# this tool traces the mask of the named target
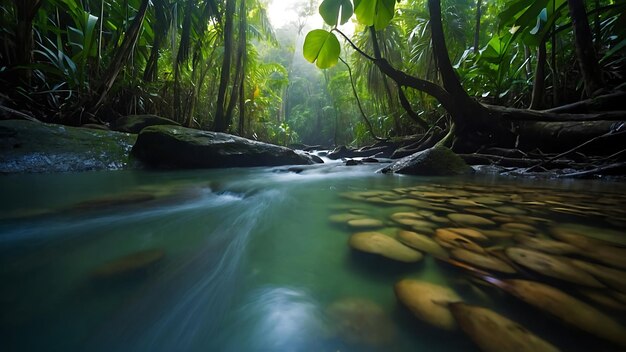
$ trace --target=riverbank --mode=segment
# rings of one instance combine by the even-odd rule
[[[324,156],[331,160],[341,160],[348,166],[382,161],[381,170],[389,162],[405,163],[407,159],[418,159],[431,149],[411,149],[411,140],[389,141],[359,148],[340,146],[330,150],[321,146],[299,146],[303,151],[295,151],[291,149],[251,140],[232,135],[185,128],[158,117],[149,115],[124,117],[121,130],[135,133],[96,129],[92,126],[74,127],[23,120],[0,120],[0,174],[92,171],[137,168],[155,168],[178,169],[294,165],[309,165],[323,162],[318,156]],[[626,164],[608,161],[586,160],[574,151],[560,155],[542,154],[525,154],[511,150],[491,148],[479,153],[459,155],[460,159],[447,152],[443,160],[438,152],[434,157],[434,163],[443,165],[443,172],[438,172],[416,170],[401,173],[424,175],[451,175],[463,172],[462,161],[471,166],[475,172],[497,175],[540,178],[600,178],[623,179],[626,174]],[[447,164],[456,165],[448,173]],[[398,172],[392,165],[388,170]]]

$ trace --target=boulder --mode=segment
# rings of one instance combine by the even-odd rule
[[[428,176],[448,176],[469,173],[472,169],[456,154],[446,147],[436,146],[425,150],[405,157],[386,167],[381,170],[382,173],[393,173]]]
[[[181,127],[161,125],[147,127],[140,132],[131,154],[151,167],[164,168],[207,168],[300,165],[315,164],[310,156],[303,154],[299,154],[288,148],[255,141],[240,137],[223,133],[204,131]]]
[[[352,248],[359,251],[379,255],[394,260],[407,263],[412,263],[420,261],[423,257],[421,253],[403,244],[391,237],[379,232],[361,232],[352,235],[350,238],[349,243]]]
[[[126,168],[128,164],[128,154],[137,136],[125,133],[73,127],[22,120],[0,121],[0,174],[17,173],[68,172],[99,170],[113,170]]]
[[[370,300],[364,298],[352,297],[343,299],[333,302],[327,309],[327,314],[334,333],[337,337],[346,342],[352,344],[360,344],[374,347],[378,347],[392,343],[395,336],[395,331],[392,320],[382,307]]]
[[[162,117],[154,115],[128,115],[120,118],[116,120],[114,126],[116,131],[138,134],[143,128],[156,125],[166,125],[181,126],[178,122]]]
[[[132,278],[139,276],[145,275],[155,268],[157,264],[163,260],[165,256],[165,251],[158,249],[153,249],[149,250],[144,250],[126,255],[106,263],[95,269],[92,275],[94,279],[103,280],[112,280]]]
[[[416,317],[422,321],[438,328],[451,331],[456,329],[457,325],[453,316],[448,307],[448,303],[458,302],[462,300],[452,289],[427,282],[409,279],[403,279],[394,285],[395,294],[398,300]]]

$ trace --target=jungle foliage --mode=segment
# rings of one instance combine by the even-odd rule
[[[0,86],[0,105],[3,114],[77,125],[88,123],[112,124],[119,116],[131,114],[157,114],[191,127],[224,131],[279,144],[365,144],[375,140],[423,133],[430,129],[449,130],[455,121],[455,114],[440,96],[460,94],[484,106],[495,105],[521,109],[545,110],[623,89],[626,71],[626,2],[615,0],[438,0],[301,0],[292,2],[298,16],[273,28],[267,15],[267,2],[259,0],[4,0],[0,1]],[[583,17],[587,23],[592,52],[578,53],[579,26]],[[440,41],[434,39],[440,22],[451,70],[441,61]],[[415,78],[428,89],[419,89],[397,79],[399,73]],[[324,27],[310,30],[317,17],[325,21]],[[433,17],[432,4],[440,5],[438,22]],[[580,63],[584,58],[592,58],[589,69]],[[528,118],[517,110],[506,115]],[[344,33],[349,24],[354,24],[353,34]],[[451,82],[451,74],[458,79],[458,88]],[[477,116],[484,111],[474,106]]]

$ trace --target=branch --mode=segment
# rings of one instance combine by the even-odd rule
[[[545,110],[545,112],[562,113],[584,113],[592,111],[605,111],[616,110],[623,106],[624,102],[626,99],[626,92],[622,91],[598,96],[588,99],[557,107]]]
[[[540,162],[528,168],[526,171],[529,171],[534,168],[545,165],[546,163],[550,163],[556,160],[561,158],[566,155],[570,154],[595,141],[606,137],[619,135],[626,134],[626,131],[622,131],[618,132],[612,128],[610,131],[606,133],[592,138],[573,148],[569,150],[559,154],[545,161]]]
[[[414,112],[401,86],[398,86],[398,92],[399,98],[401,105],[405,110],[411,119],[421,126],[425,131],[429,128],[428,124],[420,118],[418,114]],[[382,57],[377,37],[376,31],[374,26],[370,26],[369,29],[374,51],[374,56],[376,60],[381,60]],[[385,73],[379,68],[384,75]],[[385,80],[385,84],[387,88],[387,86]]]
[[[363,108],[356,89],[353,79],[351,68],[346,61],[345,61],[339,56],[339,60],[347,67],[350,79],[351,86],[357,103],[358,108],[367,126],[368,130],[370,134],[375,140],[382,141],[388,140],[377,136],[376,135],[373,130],[373,127],[366,115]]]
[[[403,87],[409,87],[423,92],[432,96],[439,101],[444,108],[450,113],[458,111],[458,110],[452,97],[449,93],[437,84],[412,76],[408,75],[402,71],[393,68],[389,62],[385,58],[376,59],[364,52],[358,47],[342,32],[339,29],[335,28],[331,30],[338,33],[349,43],[351,47],[361,55],[375,64],[385,75],[391,79],[398,85],[400,89]]]
[[[399,100],[400,100],[402,106],[405,110],[411,119],[417,123],[425,130],[429,128],[428,124],[413,110],[402,88],[403,87],[398,87]]]
[[[557,175],[557,178],[574,177],[581,177],[593,175],[602,172],[611,170],[616,169],[626,168],[626,162],[618,162],[620,163],[615,163],[598,167],[590,170],[581,171],[567,174]]]
[[[337,28],[333,28],[330,32],[336,32],[340,34],[350,45],[352,48],[367,59],[374,62],[377,60],[375,59],[363,51],[350,40],[342,31]]]
[[[540,111],[520,109],[511,108],[493,105],[485,105],[486,108],[491,111],[501,115],[502,119],[510,121],[523,121],[546,122],[571,122],[594,121],[626,121],[626,111],[614,111],[598,113],[584,114],[558,113],[547,111]]]
[[[441,16],[441,9],[440,0],[428,0],[428,6],[430,15],[430,19],[433,53],[434,53],[439,72],[440,72],[444,87],[448,92],[458,99],[463,99],[472,100],[461,85],[460,81],[453,68],[450,60],[446,45]]]

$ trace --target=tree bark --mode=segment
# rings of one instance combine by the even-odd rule
[[[597,60],[595,49],[594,49],[592,36],[583,0],[568,0],[570,15],[572,19],[575,44],[577,57],[584,81],[586,94],[591,96],[598,90],[604,87],[600,67]]]
[[[234,109],[237,104],[240,91],[241,78],[245,76],[245,72],[243,72],[244,62],[243,62],[246,49],[246,13],[245,0],[240,0],[238,37],[238,43],[237,52],[235,58],[236,66],[233,78],[234,82],[225,115],[225,119],[230,122],[232,119]]]
[[[480,30],[482,12],[481,10],[482,0],[476,0],[476,14],[474,40],[474,53],[477,54],[479,53]]]
[[[242,0],[240,11],[240,26],[239,30],[241,54],[241,74],[239,78],[239,102],[238,106],[239,110],[239,122],[238,127],[239,135],[243,137],[244,133],[245,107],[245,84],[246,70],[247,52],[246,48],[247,42],[247,11],[245,5],[245,0]]]
[[[431,22],[432,40],[433,50],[437,66],[441,76],[444,88],[456,99],[461,99],[466,103],[471,100],[467,93],[463,88],[457,75],[452,66],[447,49],[441,17],[441,8],[439,0],[428,0],[428,4]]]
[[[622,109],[626,100],[626,92],[618,92],[594,97],[581,101],[561,106],[546,110],[546,112],[561,113],[574,113],[583,114],[601,111],[609,111]]]
[[[102,82],[97,91],[97,98],[89,111],[93,113],[98,111],[103,102],[104,102],[109,91],[113,85],[119,73],[129,59],[140,33],[144,18],[145,18],[150,0],[142,0],[139,9],[127,31],[120,46],[116,51],[114,56],[107,69],[102,79]]]
[[[15,35],[16,39],[15,66],[27,66],[33,63],[33,48],[34,44],[33,33],[33,20],[37,12],[42,4],[42,0],[14,0],[16,10],[17,20]],[[24,81],[25,83],[30,84],[32,72],[30,68],[21,68],[18,72],[18,78]]]
[[[224,50],[220,82],[218,92],[215,120],[214,119],[213,130],[219,132],[225,132],[228,128],[230,123],[225,114],[225,100],[227,87],[229,83],[233,41],[233,20],[235,9],[235,0],[226,0],[226,7],[224,27]]]
[[[546,44],[543,40],[538,44],[537,55],[537,59],[535,75],[534,74],[533,88],[531,100],[530,109],[538,110],[542,109],[544,105],[545,87],[545,74],[546,52]]]

